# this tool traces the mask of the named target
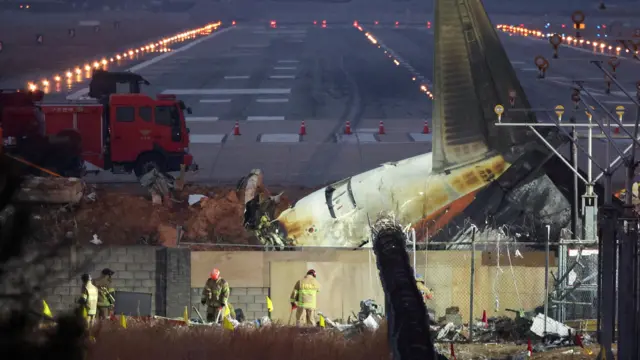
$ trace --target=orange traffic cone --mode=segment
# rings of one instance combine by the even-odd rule
[[[303,122],[302,120],[299,132],[299,135],[302,136],[306,135],[306,128],[304,120]]]
[[[488,321],[486,311],[487,310],[483,310],[482,320],[482,324],[483,323],[485,328],[488,328]]]
[[[347,121],[345,127],[344,134],[349,135],[351,135],[352,134],[351,129],[350,121]]]
[[[429,134],[430,132],[429,126],[427,121],[425,121],[424,124],[422,133],[425,134]]]
[[[237,136],[241,135],[239,126],[239,122],[236,121],[235,124],[233,131],[233,135],[236,136]]]
[[[450,351],[451,359],[456,360],[457,360],[455,353],[454,346],[454,344],[452,343],[450,343]]]
[[[379,134],[381,135],[385,134],[385,130],[383,121],[380,121],[379,124]]]
[[[527,352],[527,357],[531,357],[532,355],[532,349],[533,351],[532,346],[531,341],[532,340],[528,339]]]

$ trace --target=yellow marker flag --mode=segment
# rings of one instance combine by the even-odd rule
[[[319,326],[323,328],[325,328],[325,319],[323,315],[319,315]]]
[[[273,307],[272,300],[268,297],[270,296],[266,296],[266,301],[268,312],[273,312]]]
[[[225,329],[232,330],[233,332],[234,328],[233,324],[232,324],[227,316],[226,315],[223,319],[223,328]]]
[[[43,315],[49,317],[49,318],[53,318],[52,312],[51,311],[48,305],[44,299],[43,302]]]
[[[223,311],[223,315],[221,315],[225,318],[229,316],[230,316],[230,310],[228,304],[226,305],[225,306]]]
[[[183,317],[183,321],[187,324],[191,323],[190,322],[188,314],[188,308],[186,305],[184,310]]]
[[[121,314],[120,320],[120,324],[122,327],[126,329],[127,327],[126,316],[125,318],[124,314]]]
[[[82,309],[82,316],[85,320],[88,316],[88,313],[86,307],[83,306]]]

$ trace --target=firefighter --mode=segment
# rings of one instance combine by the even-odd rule
[[[431,300],[433,297],[433,291],[425,285],[425,283],[424,279],[420,276],[416,276],[416,283],[417,287],[421,294],[426,305],[426,300]]]
[[[226,280],[220,277],[220,271],[217,269],[212,269],[209,279],[207,279],[202,295],[201,301],[202,305],[207,305],[207,322],[218,322],[224,311],[224,307],[228,305],[228,300],[230,293],[229,285]]]
[[[98,294],[97,311],[98,319],[105,319],[111,316],[115,306],[115,290],[112,284],[112,276],[116,273],[108,268],[102,270],[101,276],[93,281],[93,285],[98,288]]]
[[[320,285],[316,278],[316,273],[314,269],[309,269],[304,278],[296,282],[290,298],[292,310],[296,310],[296,326],[305,325],[315,326],[316,322],[316,306],[317,294],[320,290]]]
[[[80,313],[84,316],[86,311],[86,324],[89,329],[94,323],[95,316],[97,312],[98,296],[98,289],[92,284],[91,280],[91,276],[88,274],[84,274],[81,276],[82,284],[82,294],[78,301],[80,305]]]

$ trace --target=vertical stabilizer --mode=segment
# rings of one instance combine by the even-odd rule
[[[493,108],[498,104],[509,107],[509,91],[516,91],[515,108],[524,109],[530,106],[522,87],[493,26],[490,21],[480,0],[436,0],[435,5],[434,97],[433,122],[434,133],[433,144],[433,171],[439,172],[482,159],[492,153],[498,152],[508,159],[515,150],[514,146],[522,145],[534,139],[523,128],[499,127],[492,125],[498,120]],[[535,117],[531,112],[511,112],[509,121],[522,122],[536,122]]]

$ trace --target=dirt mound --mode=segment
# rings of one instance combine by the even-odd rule
[[[50,231],[52,236],[71,236],[81,245],[87,245],[95,233],[104,245],[125,245],[138,244],[161,245],[172,247],[177,246],[179,233],[181,242],[187,242],[244,245],[259,245],[251,232],[245,230],[243,226],[243,215],[244,211],[243,194],[238,194],[234,188],[187,186],[183,191],[177,192],[170,206],[153,205],[149,195],[137,185],[126,188],[97,187],[76,209],[62,208],[47,208],[42,210],[39,217],[46,229]],[[276,216],[291,205],[286,190],[277,209]],[[189,205],[189,195],[205,195],[197,204]],[[270,196],[269,192],[264,189],[259,189],[263,196]],[[293,193],[303,197],[301,189],[295,189]]]

